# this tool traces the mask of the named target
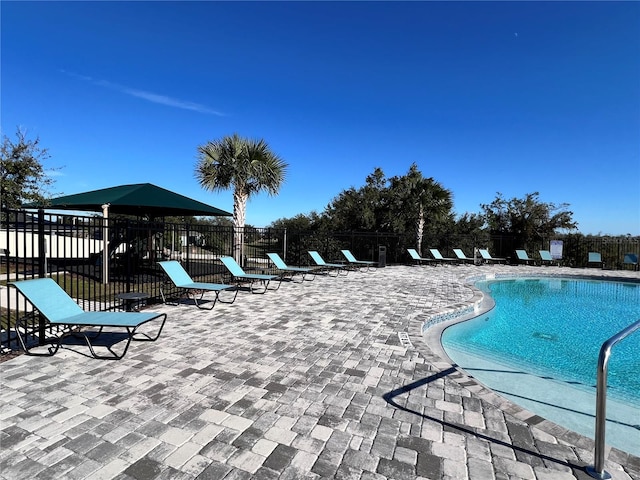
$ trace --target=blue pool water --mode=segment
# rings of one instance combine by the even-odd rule
[[[552,278],[533,278],[529,279],[492,280],[475,283],[477,287],[488,294],[495,302],[495,308],[478,317],[449,327],[443,332],[442,343],[449,357],[490,388],[507,390],[514,398],[530,400],[524,407],[562,425],[568,412],[577,412],[587,420],[585,428],[570,423],[567,427],[589,435],[594,426],[591,413],[595,408],[595,389],[598,354],[603,342],[640,318],[640,284],[619,282]],[[608,399],[615,399],[632,408],[629,419],[616,422],[632,428],[631,433],[640,435],[640,383],[640,332],[636,332],[614,346],[609,363],[608,388]],[[581,390],[591,396],[583,405],[576,405],[578,396],[566,391],[565,387]],[[492,378],[508,371],[494,365],[507,365],[510,376],[502,378],[502,387],[491,386]],[[519,391],[517,384],[528,382],[528,378],[533,380],[526,391]],[[559,411],[553,413],[537,410],[542,406],[549,406]],[[549,379],[555,383],[540,383],[540,379]],[[609,411],[617,407],[608,402],[608,419]]]

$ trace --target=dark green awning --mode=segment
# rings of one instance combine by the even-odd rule
[[[189,215],[194,216],[231,216],[232,214],[209,205],[151,184],[140,184],[124,185],[49,199],[47,205],[29,204],[23,207],[28,208],[40,208],[56,210],[101,211],[104,204],[109,204],[109,213],[156,217]]]

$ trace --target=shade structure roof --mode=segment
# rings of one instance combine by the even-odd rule
[[[24,206],[28,208],[38,208],[85,211],[101,211],[104,204],[109,204],[109,212],[112,213],[154,217],[190,215],[196,216],[231,216],[231,213],[222,210],[190,198],[149,183],[118,186],[65,196],[50,199],[46,205],[30,204]]]

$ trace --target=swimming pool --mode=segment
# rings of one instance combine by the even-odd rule
[[[593,437],[594,425],[596,369],[599,351],[603,342],[640,318],[640,284],[632,283],[565,278],[528,278],[477,282],[476,286],[495,300],[495,308],[477,318],[448,327],[442,335],[442,344],[449,357],[468,373],[493,390],[539,415],[582,434]],[[635,333],[615,346],[609,363],[607,415],[607,443],[640,456],[640,342],[640,334]]]

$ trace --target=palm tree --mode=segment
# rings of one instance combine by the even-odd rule
[[[212,141],[198,147],[198,162],[196,168],[196,177],[203,188],[212,191],[233,188],[233,212],[234,236],[233,257],[241,264],[247,201],[252,195],[264,191],[271,195],[276,195],[285,179],[286,170],[288,166],[283,160],[271,151],[267,143],[263,140],[247,139],[236,134]]]
[[[429,218],[432,224],[444,218],[450,214],[453,205],[450,191],[441,186],[437,181],[430,177],[417,179],[413,186],[413,193],[418,209],[418,214],[416,220],[416,242],[419,253],[422,249],[422,240],[424,236],[424,230]]]
[[[424,178],[414,162],[405,176],[391,178],[391,186],[395,223],[401,222],[396,228],[401,228],[406,231],[413,230],[415,234],[416,249],[422,256],[422,243],[425,229],[428,225],[434,227],[450,214],[453,205],[451,192],[443,187],[432,178]]]

